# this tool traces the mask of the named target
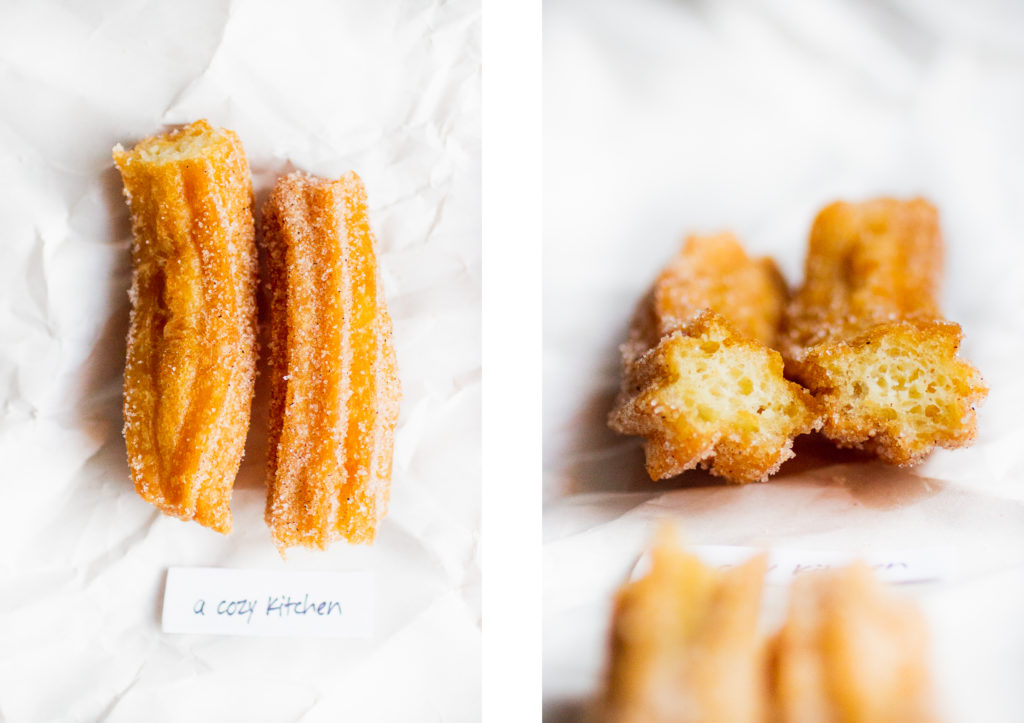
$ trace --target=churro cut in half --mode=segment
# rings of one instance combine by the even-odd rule
[[[889,595],[862,562],[837,570],[798,575],[792,587],[787,620],[770,647],[770,672],[774,718],[781,723],[817,723],[821,721],[841,721],[851,723],[924,723],[937,720],[932,703],[932,694],[927,662],[927,631],[923,618],[914,605]]]
[[[666,479],[698,466],[707,468],[713,474],[738,483],[763,481],[791,456],[793,437],[813,430],[817,423],[814,399],[806,390],[784,378],[782,356],[760,343],[738,334],[723,316],[705,310],[679,331],[675,331],[629,367],[620,397],[609,421],[612,428],[621,433],[643,436],[647,470],[652,479]]]
[[[710,310],[726,315],[739,334],[773,347],[787,299],[787,287],[775,263],[769,258],[750,258],[734,235],[729,232],[712,235],[690,235],[680,250],[661,271],[649,294],[641,303],[634,317],[627,341],[622,350],[627,365],[637,359],[665,336],[683,327],[701,310]]]
[[[122,177],[133,227],[131,307],[124,386],[124,432],[131,475],[139,495],[166,513],[225,533],[231,531],[230,495],[243,452],[249,419],[257,356],[255,291],[256,265],[250,172],[238,136],[201,120],[173,132],[147,138],[128,151],[117,145],[112,154]]]
[[[623,345],[623,377],[621,389],[609,418],[609,426],[618,433],[643,436],[647,471],[652,479],[665,479],[700,466],[712,473],[737,484],[764,480],[792,455],[793,437],[813,430],[819,425],[817,405],[807,390],[785,379],[782,357],[768,346],[786,300],[786,289],[773,262],[749,258],[732,235],[692,237],[662,274],[636,314],[628,342]]]
[[[611,636],[611,653],[604,691],[598,703],[597,718],[605,723],[657,723],[750,722],[763,720],[766,709],[766,680],[764,674],[763,642],[757,628],[765,563],[764,556],[722,572],[705,567],[698,559],[681,548],[671,527],[662,528],[651,554],[652,564],[647,576],[625,585],[615,598]]]
[[[376,241],[370,229],[364,185],[354,172],[332,181],[295,172],[279,180],[264,207],[263,220],[271,293],[270,373],[271,377],[270,434],[266,520],[280,549],[298,545],[323,549],[336,539],[357,543],[371,543],[388,504],[395,427],[398,413],[400,390],[392,341],[392,323],[385,304],[376,254]]]
[[[780,340],[789,373],[813,392],[824,408],[823,433],[841,446],[866,448],[888,463],[905,465],[919,462],[936,446],[952,448],[968,445],[976,435],[975,405],[988,393],[977,371],[957,355],[962,335],[959,325],[942,319],[936,299],[941,270],[942,246],[936,209],[924,199],[905,201],[881,199],[859,204],[835,202],[820,212],[812,227],[804,283],[788,307]]]

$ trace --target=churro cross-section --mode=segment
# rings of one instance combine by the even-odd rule
[[[672,527],[660,531],[651,556],[651,568],[646,576],[624,586],[616,596],[612,621],[611,654],[604,691],[598,702],[597,718],[605,723],[745,723],[765,720],[766,683],[763,671],[763,644],[757,628],[765,561],[762,557],[723,572],[710,569],[680,547]]]
[[[764,480],[792,455],[793,437],[812,430],[818,424],[814,401],[805,389],[783,378],[783,361],[779,353],[740,335],[721,315],[705,311],[680,330],[672,333],[628,368],[621,394],[609,420],[613,429],[622,433],[644,436],[647,470],[653,480],[667,478],[699,466],[708,468],[713,474],[738,483]]]
[[[230,495],[243,452],[249,418],[257,355],[255,290],[256,262],[250,174],[241,142],[233,132],[199,121],[174,132],[145,139],[128,152],[118,145],[112,154],[122,177],[133,225],[131,307],[124,386],[124,433],[132,478],[139,494],[167,514],[225,532],[231,529]]]
[[[400,394],[392,337],[392,323],[385,304],[376,253],[376,242],[369,225],[365,188],[354,172],[335,181],[293,172],[279,181],[264,207],[263,220],[271,296],[270,372],[271,376],[270,438],[266,519],[280,548],[296,545],[324,548],[332,541],[371,542],[388,505],[394,438]]]
[[[609,418],[609,426],[620,433],[643,436],[647,470],[652,479],[664,479],[700,466],[734,483],[763,481],[792,455],[792,438],[818,427],[817,405],[806,390],[784,378],[782,357],[765,344],[772,342],[786,299],[786,289],[772,261],[750,258],[731,234],[714,236],[693,236],[664,270],[636,313],[628,341],[623,346],[623,377],[621,390]]]
[[[812,228],[803,285],[788,306],[780,342],[789,373],[812,391],[824,408],[823,433],[841,446],[863,446],[891,464],[917,463],[936,446],[952,448],[970,444],[976,433],[975,405],[988,393],[977,371],[957,355],[962,335],[960,327],[941,318],[936,298],[941,269],[942,245],[936,209],[926,201],[881,199],[864,203],[833,203],[820,212]]]
[[[781,723],[817,723],[824,721],[851,723],[924,723],[936,720],[927,661],[927,629],[916,606],[888,594],[865,564],[858,563],[840,570],[800,574],[792,586],[787,620],[770,647],[770,672],[774,718]]]

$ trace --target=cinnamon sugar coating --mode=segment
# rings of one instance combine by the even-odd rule
[[[942,319],[936,299],[941,271],[942,245],[936,209],[922,198],[909,201],[881,199],[858,204],[835,202],[820,212],[812,227],[804,283],[787,308],[779,343],[790,375],[809,388],[824,407],[823,433],[842,446],[862,447],[897,465],[919,463],[935,446],[958,447],[971,443],[976,433],[975,405],[988,393],[977,371],[957,355],[961,337],[960,326]]]
[[[131,311],[124,385],[124,433],[132,479],[140,495],[170,516],[192,520],[223,533],[231,531],[230,495],[242,455],[249,419],[257,355],[255,291],[256,263],[250,174],[242,146],[235,134],[201,120],[174,132],[147,138],[128,152],[117,146],[112,154],[122,177],[133,225]]]
[[[707,309],[723,314],[740,334],[768,346],[773,346],[787,299],[787,288],[776,264],[769,257],[751,259],[731,232],[711,235],[690,235],[680,250],[661,271],[650,292],[641,303],[634,317],[623,352],[627,365],[657,344],[660,339],[684,326],[700,311]]]
[[[609,417],[609,426],[619,433],[643,436],[647,470],[652,479],[664,479],[701,466],[733,483],[763,481],[791,456],[793,437],[814,430],[819,424],[817,406],[809,392],[784,378],[782,357],[765,344],[773,341],[786,299],[786,289],[773,262],[750,258],[731,234],[692,237],[661,274],[635,316],[628,340],[623,346],[623,378],[621,390]]]
[[[280,549],[298,544],[322,549],[337,538],[357,543],[372,542],[388,504],[394,437],[400,393],[392,339],[392,324],[384,301],[376,255],[376,241],[370,229],[363,184],[354,172],[332,181],[294,172],[279,181],[263,209],[264,241],[267,248],[271,297],[270,373],[271,377],[270,439],[266,520]]]

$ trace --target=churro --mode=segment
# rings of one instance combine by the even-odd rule
[[[911,604],[889,596],[862,562],[839,570],[801,574],[793,584],[787,621],[771,645],[770,666],[774,720],[784,723],[816,723],[820,721],[843,721],[851,723],[922,723],[935,720],[927,664],[927,631],[919,611]]]
[[[241,143],[233,132],[199,121],[177,131],[144,139],[129,151],[115,146],[113,157],[122,177],[133,225],[131,311],[124,385],[124,431],[131,475],[139,495],[170,516],[191,520],[223,533],[231,531],[230,493],[242,456],[250,411],[256,363],[255,302],[256,259],[250,174]]]
[[[682,328],[701,310],[711,310],[724,315],[740,335],[773,347],[787,298],[787,287],[774,261],[767,257],[754,259],[749,257],[736,237],[728,232],[713,235],[690,235],[680,250],[661,271],[647,297],[641,302],[630,327],[628,340],[622,349],[626,364],[633,362],[667,335]]]
[[[616,597],[612,621],[611,656],[604,693],[599,703],[597,717],[606,723],[658,723],[763,721],[767,690],[763,671],[762,642],[758,632],[758,614],[766,562],[762,556],[724,573],[708,568],[680,547],[672,527],[663,527],[651,553],[652,567],[646,576],[623,587]]]
[[[804,283],[787,308],[779,343],[790,375],[808,388],[823,405],[823,433],[841,446],[862,447],[895,464],[916,464],[936,446],[952,448],[968,445],[976,434],[975,406],[987,392],[977,371],[957,355],[962,334],[959,326],[941,318],[936,298],[942,262],[942,246],[936,210],[928,201],[881,199],[859,204],[833,203],[818,214],[811,231]]]
[[[749,258],[732,235],[710,237],[692,237],[659,278],[635,316],[628,341],[623,346],[623,381],[608,423],[616,432],[643,436],[647,470],[652,479],[664,479],[700,466],[730,481],[740,483],[763,481],[791,456],[793,437],[816,429],[819,422],[816,402],[804,388],[784,378],[782,356],[769,347],[787,295],[774,263]]]
[[[271,399],[266,520],[280,549],[295,545],[324,548],[332,541],[372,542],[388,502],[394,436],[400,393],[391,335],[393,326],[385,305],[363,185],[356,173],[331,181],[294,172],[279,181],[262,211],[271,291]]]

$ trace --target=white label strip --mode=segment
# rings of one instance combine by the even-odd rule
[[[917,549],[883,552],[870,552],[861,554],[830,551],[819,551],[789,548],[776,548],[768,551],[769,558],[766,582],[776,584],[787,583],[800,573],[842,567],[860,559],[872,567],[878,580],[891,583],[904,583],[942,580],[950,575],[951,557],[934,548]],[[692,551],[707,565],[718,568],[731,567],[740,564],[765,551],[761,548],[741,546],[722,546],[707,545],[693,547]],[[650,566],[649,553],[645,553],[636,566],[631,577],[635,579],[646,573]]]
[[[861,560],[870,566],[879,580],[892,583],[922,582],[942,579],[948,575],[947,558],[934,549],[922,549],[855,554],[831,551],[818,551],[788,548],[776,548],[769,551],[768,570],[765,580],[770,583],[786,583],[799,573],[843,567],[857,560]],[[751,547],[715,546],[702,546],[695,548],[695,553],[708,564],[717,567],[736,565],[758,554],[761,550]]]
[[[163,605],[162,624],[164,632],[254,636],[328,637],[367,638],[372,636],[373,620],[373,578],[370,572],[290,572],[213,568],[171,567],[168,571]]]

